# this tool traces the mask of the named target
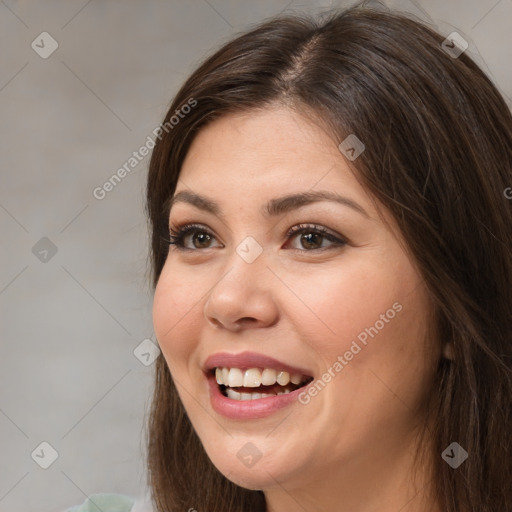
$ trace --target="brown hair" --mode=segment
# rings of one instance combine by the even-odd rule
[[[174,98],[151,158],[147,187],[147,208],[151,227],[153,286],[157,282],[168,252],[168,202],[175,189],[184,158],[196,133],[210,121],[226,114],[283,105],[328,126],[338,145],[349,134],[356,134],[367,149],[352,163],[359,180],[393,215],[431,295],[434,306],[439,343],[453,342],[454,360],[440,359],[434,388],[430,390],[426,413],[434,420],[428,434],[435,447],[433,481],[437,501],[445,512],[512,512],[512,452],[511,448],[512,382],[512,203],[503,191],[512,186],[512,116],[500,93],[466,52],[455,58],[441,48],[443,37],[425,25],[402,14],[368,7],[363,3],[347,9],[328,13],[322,22],[303,16],[283,16],[269,20],[221,47],[189,77]],[[266,511],[264,493],[239,487],[222,476],[209,459],[184,410],[162,354],[156,359],[154,395],[147,427],[148,479],[157,512],[174,512],[194,508],[201,512]],[[440,455],[455,440],[470,454],[466,462],[453,470]],[[196,101],[176,125],[170,120],[177,110]]]

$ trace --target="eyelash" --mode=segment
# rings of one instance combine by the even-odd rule
[[[348,244],[345,239],[337,237],[325,229],[324,227],[313,224],[300,224],[289,229],[285,236],[288,239],[298,234],[307,233],[313,233],[321,235],[334,244],[328,248],[304,249],[300,249],[292,248],[291,250],[302,252],[324,251],[334,247],[340,247]],[[202,249],[194,248],[192,249],[184,246],[184,239],[188,234],[200,232],[208,234],[210,237],[215,238],[213,234],[202,226],[197,224],[185,224],[176,226],[176,228],[171,228],[169,238],[165,240],[169,245],[174,245],[178,250],[185,251],[197,251]],[[208,247],[202,250],[214,248]]]

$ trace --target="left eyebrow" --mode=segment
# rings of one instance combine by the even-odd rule
[[[274,217],[299,208],[316,202],[325,201],[335,202],[351,208],[369,219],[369,214],[358,203],[351,199],[329,191],[312,191],[297,194],[293,194],[272,199],[265,205],[261,209],[261,213],[267,217]],[[180,191],[171,198],[169,202],[169,213],[174,204],[181,202],[187,203],[192,205],[199,209],[203,210],[223,218],[220,206],[212,200],[204,196],[188,191]]]
[[[335,202],[351,208],[369,219],[370,217],[367,212],[358,203],[351,199],[329,191],[311,191],[298,194],[293,194],[270,200],[266,206],[262,210],[263,215],[268,216],[276,216],[312,203],[323,201]]]

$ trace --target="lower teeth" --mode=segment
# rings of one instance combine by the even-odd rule
[[[283,389],[282,391],[272,392],[265,392],[261,393],[257,392],[239,392],[231,388],[227,387],[223,392],[224,395],[231,399],[235,400],[244,401],[255,400],[263,398],[285,394],[290,393],[290,389]]]

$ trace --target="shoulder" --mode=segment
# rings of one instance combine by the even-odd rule
[[[103,512],[131,512],[135,503],[135,499],[126,495],[109,493],[93,494],[81,504],[67,509],[63,512],[98,512],[99,509]]]

